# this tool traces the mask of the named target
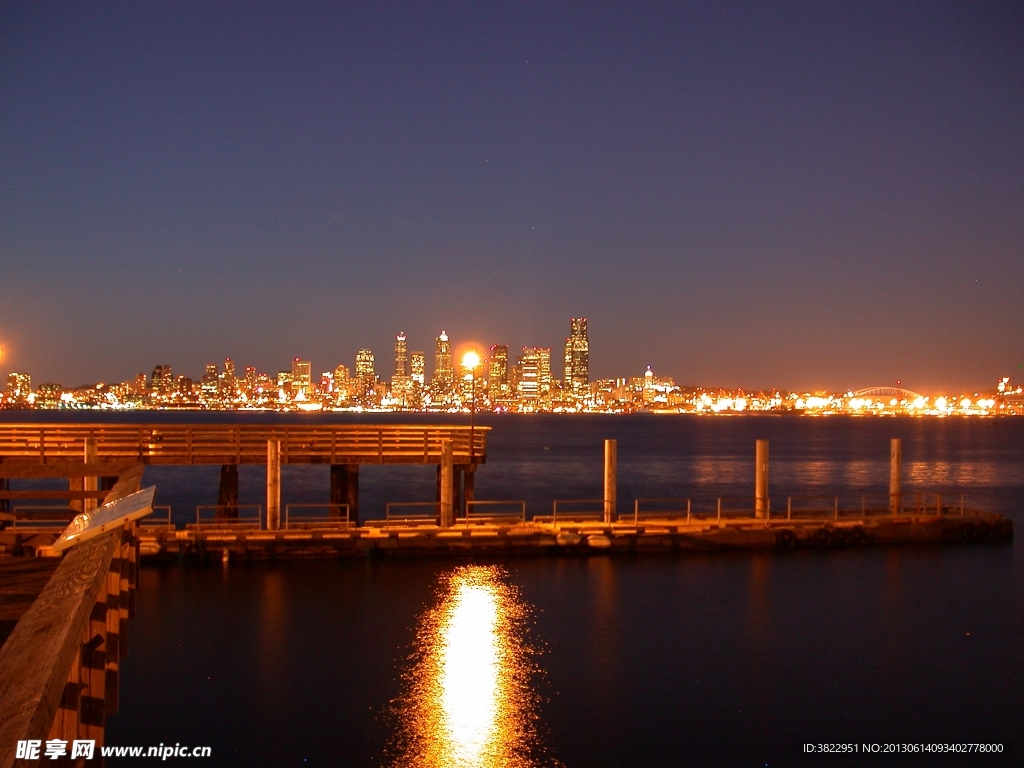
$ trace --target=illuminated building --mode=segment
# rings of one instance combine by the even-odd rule
[[[63,390],[60,384],[54,383],[41,383],[36,390],[36,396],[34,400],[34,405],[38,408],[51,409],[60,407]]]
[[[279,371],[277,375],[277,381],[278,399],[283,402],[291,400],[293,396],[293,384],[291,371]]]
[[[311,362],[302,360],[297,357],[293,360],[292,367],[292,398],[299,400],[305,400],[309,399],[311,392]]]
[[[249,366],[245,368],[244,393],[250,400],[256,396],[258,387],[257,380],[257,371],[255,367]]]
[[[156,394],[161,395],[169,394],[173,391],[174,383],[171,366],[169,365],[157,365],[153,370],[150,381],[150,391]]]
[[[529,349],[525,348],[517,363],[518,373],[518,394],[524,402],[534,406],[540,395],[539,371],[540,367],[539,360],[536,355],[528,353]]]
[[[219,372],[216,364],[207,364],[203,375],[200,382],[201,391],[206,399],[210,400],[216,398],[219,392],[220,384]]]
[[[336,402],[340,403],[349,399],[350,395],[350,378],[349,369],[341,363],[335,369],[333,373],[333,392]]]
[[[400,332],[396,337],[395,346],[395,369],[394,373],[395,377],[408,377],[410,373],[409,368],[408,359],[407,338],[404,332]]]
[[[224,370],[222,376],[221,396],[233,400],[237,395],[237,380],[234,362],[231,358],[226,358],[224,362]]]
[[[8,375],[7,381],[6,396],[7,402],[19,405],[27,405],[31,394],[31,376],[26,373],[21,373],[13,372]]]
[[[564,356],[564,381],[566,389],[577,395],[585,393],[589,386],[589,344],[587,332],[587,318],[571,318],[570,338],[566,338]]]
[[[494,345],[490,347],[488,365],[488,385],[491,390],[504,390],[508,388],[509,384],[508,357],[508,345]]]
[[[425,356],[423,352],[417,351],[413,351],[410,357],[410,368],[412,381],[421,387],[425,384]]]
[[[356,395],[359,397],[365,397],[373,394],[373,389],[376,382],[376,376],[374,370],[374,356],[371,350],[367,349],[360,349],[357,353],[355,363],[355,375],[357,390]]]
[[[449,404],[453,401],[454,383],[454,370],[449,338],[444,330],[436,339],[435,346],[435,369],[431,384],[431,394],[435,403],[444,404]]]

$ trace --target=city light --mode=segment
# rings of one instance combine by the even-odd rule
[[[572,318],[562,360],[552,360],[552,347],[526,346],[518,352],[501,343],[486,347],[467,341],[456,346],[444,330],[435,338],[433,355],[414,349],[404,331],[395,336],[393,375],[387,378],[373,349],[358,349],[352,365],[338,364],[314,377],[312,361],[296,357],[277,373],[259,372],[255,367],[237,368],[232,358],[209,364],[197,379],[175,372],[169,364],[154,365],[151,374],[139,373],[132,381],[67,389],[51,381],[34,387],[29,373],[9,372],[5,390],[0,396],[0,407],[18,409],[100,409],[249,410],[302,412],[347,411],[357,412],[412,411],[447,413],[510,412],[529,413],[632,412],[714,414],[770,412],[818,416],[842,414],[858,416],[971,416],[1024,415],[1024,387],[1003,376],[990,391],[929,394],[912,392],[901,384],[840,392],[749,391],[744,389],[678,385],[672,377],[659,376],[650,365],[639,376],[595,380],[590,377],[586,318]],[[428,362],[432,358],[432,375],[428,375]]]

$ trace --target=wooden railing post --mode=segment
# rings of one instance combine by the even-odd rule
[[[267,530],[278,530],[280,526],[281,482],[281,441],[277,439],[271,439],[267,441],[266,497]]]

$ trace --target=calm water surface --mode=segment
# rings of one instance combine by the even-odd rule
[[[145,567],[122,680],[122,708],[107,729],[110,744],[210,744],[216,765],[319,766],[362,765],[500,766],[757,766],[819,764],[793,755],[795,741],[1013,741],[1024,723],[1024,569],[1019,535],[1015,544],[812,552],[633,557],[545,558],[499,561],[316,561],[273,564]],[[547,512],[553,499],[600,496],[602,439],[619,439],[620,500],[643,496],[751,496],[754,439],[770,439],[772,494],[886,492],[889,437],[903,437],[907,485],[967,491],[968,501],[1012,516],[1020,532],[1024,492],[1024,420],[953,420],[555,416],[491,418],[490,459],[478,476],[478,498],[527,499],[531,514]],[[360,473],[363,516],[382,516],[385,501],[432,499],[433,469],[370,467]],[[151,468],[146,476],[179,519],[216,498],[217,468]],[[324,467],[288,467],[284,478],[286,502],[325,502],[328,482]],[[242,469],[242,502],[262,502],[262,469]],[[1008,760],[897,760],[900,765],[1014,764],[1024,756]]]

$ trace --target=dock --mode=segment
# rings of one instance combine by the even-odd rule
[[[195,522],[178,528],[168,507],[159,507],[137,527],[140,557],[210,560],[427,555],[473,556],[477,554],[518,555],[710,551],[728,549],[816,549],[894,544],[1012,541],[1012,520],[969,506],[961,493],[902,488],[902,443],[890,441],[889,493],[856,497],[801,496],[772,499],[769,489],[769,445],[758,439],[753,452],[755,482],[749,499],[637,499],[622,505],[617,496],[617,443],[605,440],[602,498],[553,500],[551,514],[527,516],[525,501],[476,499],[474,475],[486,462],[488,428],[440,425],[318,425],[277,427],[257,425],[143,425],[23,424],[0,426],[0,506],[0,554],[44,554],[69,515],[88,506],[110,486],[109,477],[137,465],[221,465],[217,501],[196,509]],[[432,464],[437,473],[435,498],[411,503],[388,503],[384,519],[366,520],[359,512],[358,469],[363,464]],[[330,464],[329,503],[282,506],[280,471],[287,464]],[[241,463],[266,466],[266,505],[241,505],[238,499],[238,467]],[[17,501],[68,499],[68,511],[49,521],[18,513]],[[12,490],[11,480],[68,476],[67,491]]]

